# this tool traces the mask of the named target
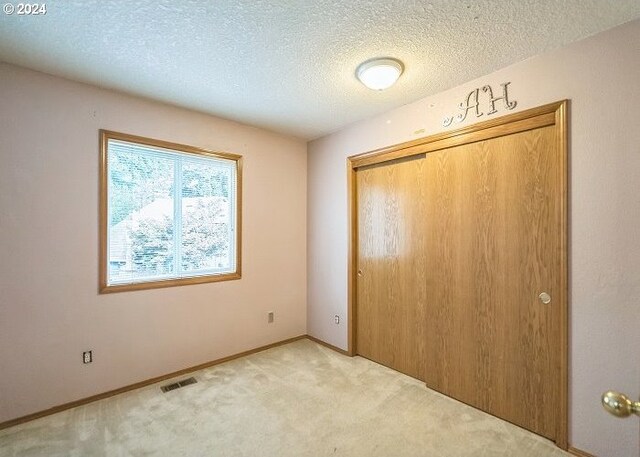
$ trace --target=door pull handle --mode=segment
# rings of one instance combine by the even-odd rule
[[[605,410],[616,417],[625,418],[633,414],[640,416],[640,401],[636,402],[631,401],[626,395],[615,391],[607,391],[602,396],[602,404]]]

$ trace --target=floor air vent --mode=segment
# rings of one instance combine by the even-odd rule
[[[197,380],[193,377],[191,377],[171,384],[169,384],[161,387],[162,392],[166,393],[167,392],[178,389],[185,386],[197,383]]]

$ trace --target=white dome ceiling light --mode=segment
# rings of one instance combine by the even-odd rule
[[[356,74],[357,78],[367,87],[371,89],[380,91],[389,88],[398,80],[404,69],[402,62],[396,59],[390,58],[376,58],[364,62],[357,67]]]

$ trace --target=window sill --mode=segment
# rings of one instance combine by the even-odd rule
[[[238,272],[216,275],[200,276],[162,280],[134,283],[110,285],[100,284],[99,293],[101,294],[151,289],[197,284],[235,280],[241,279],[241,274],[238,270]]]

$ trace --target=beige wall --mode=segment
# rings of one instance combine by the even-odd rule
[[[346,157],[355,154],[442,131],[442,118],[455,112],[456,106],[469,91],[487,83],[498,89],[500,83],[511,81],[510,96],[519,103],[514,112],[563,99],[570,99],[571,170],[570,185],[570,314],[570,441],[574,446],[603,456],[638,457],[638,419],[623,421],[607,416],[599,406],[599,395],[606,390],[614,387],[635,396],[640,395],[640,310],[640,21],[635,21],[561,49],[516,64],[466,84],[353,125],[309,144],[308,173],[308,330],[311,335],[346,349],[347,278]],[[334,313],[342,317],[340,326],[333,323]]]
[[[0,281],[0,422],[16,417],[301,334],[306,333],[306,142],[225,120],[84,85],[0,63]],[[102,128],[244,155],[243,248],[243,279],[236,281],[102,295],[98,295],[98,131]],[[87,366],[81,363],[82,350],[93,349],[95,362]],[[276,311],[275,324],[267,324],[267,311]]]

